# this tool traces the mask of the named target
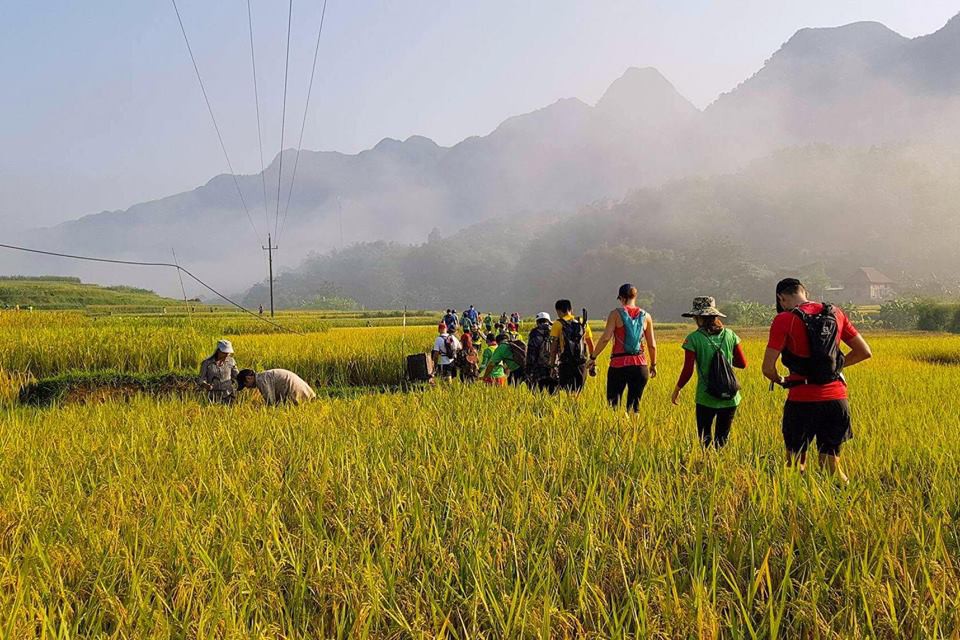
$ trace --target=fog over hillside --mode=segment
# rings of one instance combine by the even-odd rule
[[[697,258],[723,246],[742,268],[727,295],[753,297],[778,270],[815,262],[840,270],[861,262],[893,271],[912,281],[956,275],[960,265],[946,256],[959,239],[955,153],[960,145],[960,15],[934,34],[908,40],[876,22],[798,31],[752,76],[700,112],[657,70],[631,68],[592,106],[572,97],[507,120],[489,134],[443,148],[427,138],[387,139],[359,154],[284,151],[279,223],[274,221],[275,188],[268,189],[265,216],[262,183],[276,185],[279,157],[260,175],[237,176],[258,231],[277,230],[280,264],[291,268],[309,259],[279,282],[290,283],[290,303],[335,291],[369,305],[443,306],[460,288],[494,304],[499,295],[517,307],[530,298],[567,285],[593,304],[610,303],[591,283],[630,278],[665,302],[667,290],[686,296],[691,284],[677,281],[670,273],[689,273]],[[192,191],[26,233],[14,240],[41,248],[130,259],[167,260],[173,247],[182,262],[228,289],[243,290],[264,277],[264,261],[230,176],[221,175]],[[4,254],[0,270],[10,273],[65,272],[104,282],[124,281],[175,294],[180,287],[172,273],[109,268]],[[286,210],[290,169],[296,163],[297,178]],[[542,276],[570,270],[558,283]]]
[[[384,242],[360,243],[341,251],[310,257],[295,271],[281,275],[277,285],[283,303],[292,306],[318,303],[321,296],[348,296],[369,307],[460,308],[474,303],[485,309],[516,309],[528,313],[549,308],[555,299],[566,296],[595,311],[611,305],[620,282],[632,281],[641,288],[647,305],[658,313],[677,315],[693,296],[707,292],[723,300],[759,300],[768,302],[774,282],[789,271],[824,285],[838,282],[862,265],[875,266],[896,279],[905,295],[954,292],[960,279],[955,247],[960,245],[960,154],[933,147],[883,147],[855,151],[811,146],[778,152],[729,175],[675,180],[660,187],[638,190],[620,201],[601,202],[567,214],[530,216],[520,222],[508,217],[483,222],[445,238],[436,237],[412,246]],[[253,306],[268,299],[265,283],[248,292],[247,302]]]

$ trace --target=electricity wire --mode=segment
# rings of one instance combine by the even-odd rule
[[[278,175],[277,196],[276,211],[274,225],[274,237],[276,237],[279,223],[281,186],[283,159],[283,146],[285,126],[285,120],[288,78],[289,64],[290,40],[292,21],[292,8],[293,0],[289,0],[287,36],[284,81],[282,115],[281,124],[280,147],[278,166]]]
[[[279,233],[277,237],[281,236],[283,232],[289,209],[296,176],[309,109],[311,95],[314,82],[316,67],[323,28],[327,4],[327,0],[324,0],[321,14],[320,21],[311,71],[303,117],[291,179]]]
[[[183,273],[214,294],[239,310],[279,329],[302,336],[302,332],[289,328],[249,310],[212,287],[188,270],[178,264],[162,262],[147,262],[115,259],[76,255],[36,249],[0,243],[1,248],[36,254],[86,261],[113,264],[140,266],[173,268]]]
[[[171,0],[176,13],[179,25],[199,84],[210,116],[234,184],[249,222],[258,242],[260,242],[260,235],[256,228],[244,197],[224,143],[222,135],[216,119],[191,46],[177,5],[176,0]]]
[[[247,0],[247,6],[252,72],[256,112],[259,153],[260,164],[261,168],[261,177],[263,196],[263,204],[266,228],[270,228],[267,197],[267,189],[264,162],[261,117],[259,106],[258,83],[256,65],[253,27],[252,18],[251,0]]]

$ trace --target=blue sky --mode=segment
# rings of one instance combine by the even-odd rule
[[[799,28],[874,19],[911,38],[936,30],[960,9],[956,1],[830,0],[578,0],[404,0],[329,0],[304,148],[354,152],[371,146],[382,138],[423,134],[445,144],[488,133],[503,119],[573,95],[591,103],[629,66],[655,66],[700,108],[756,71],[770,55]],[[0,109],[0,217],[8,228],[49,224],[190,189],[226,169],[169,0],[51,0],[5,4],[0,25],[0,73],[4,88]],[[248,174],[259,170],[245,0],[177,0],[236,170]],[[283,0],[252,0],[266,163],[278,152],[287,1]],[[295,0],[285,147],[296,144],[322,1]]]

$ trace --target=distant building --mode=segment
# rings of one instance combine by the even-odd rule
[[[880,271],[871,267],[861,267],[843,281],[844,294],[847,300],[858,303],[870,303],[879,302],[893,298],[895,294],[892,288],[894,282]]]

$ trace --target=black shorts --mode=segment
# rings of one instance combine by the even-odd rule
[[[444,378],[457,378],[457,368],[455,363],[451,363],[446,365],[440,363],[437,367],[436,373],[439,377]]]
[[[849,405],[847,399],[816,402],[805,402],[787,401],[784,407],[782,431],[786,448],[790,453],[798,453],[806,451],[812,441],[816,439],[817,449],[821,454],[838,456],[843,443],[853,437]]]
[[[517,386],[521,385],[526,379],[525,369],[521,367],[515,370],[509,372],[508,376],[509,380],[509,384]]]
[[[578,393],[585,387],[585,365],[574,364],[561,362],[558,369],[558,377],[557,388],[571,393]]]

